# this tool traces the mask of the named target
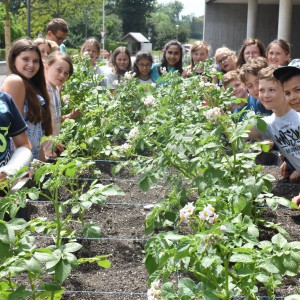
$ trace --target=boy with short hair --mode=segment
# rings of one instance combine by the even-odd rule
[[[61,52],[66,53],[66,49],[64,44],[63,43],[63,42],[66,38],[69,31],[67,22],[63,19],[59,18],[53,18],[48,24],[46,30],[46,39],[56,42],[59,46]]]
[[[257,100],[252,97],[249,96],[247,89],[243,82],[239,79],[238,72],[237,70],[227,72],[228,73],[224,74],[222,80],[224,88],[227,89],[231,88],[233,89],[232,94],[234,97],[247,100],[245,101],[247,102],[242,102],[231,106],[230,109],[233,113],[233,114],[237,115],[243,110],[244,112],[238,117],[237,121],[239,122],[243,120],[248,111],[252,111],[257,112]]]
[[[290,62],[288,66],[278,68],[274,72],[274,77],[278,79],[282,83],[285,95],[286,100],[290,107],[300,113],[300,59],[295,59]],[[296,171],[292,164],[286,159],[281,166],[281,172],[284,177],[290,177],[291,181],[298,181],[300,178],[300,173]],[[298,136],[300,135],[299,130],[296,134]]]
[[[290,177],[291,182],[299,179],[300,173],[300,137],[299,133],[300,127],[300,114],[291,108],[285,97],[284,89],[280,81],[275,76],[277,67],[272,65],[259,71],[258,75],[259,85],[259,99],[266,108],[273,111],[272,115],[264,117],[263,119],[266,123],[267,127],[266,131],[262,132],[255,128],[251,129],[250,137],[256,139],[268,139],[273,141],[281,153],[291,164],[295,170]]]
[[[259,99],[259,93],[258,80],[257,76],[260,70],[267,67],[268,66],[268,62],[266,58],[262,57],[257,57],[252,59],[251,59],[246,63],[239,69],[239,78],[245,85],[250,95],[250,98],[254,98],[256,100],[257,104],[257,114],[266,115],[271,115],[272,111],[266,109],[258,99]]]

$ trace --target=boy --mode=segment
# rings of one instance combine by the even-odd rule
[[[13,174],[18,170],[27,165],[28,166],[32,160],[31,145],[25,132],[27,128],[25,123],[19,112],[19,111],[11,97],[7,94],[3,92],[0,92],[0,181],[4,180],[7,176]],[[11,154],[11,145],[10,136],[14,142],[15,150],[12,156]]]
[[[258,101],[259,97],[258,78],[257,79],[258,72],[262,69],[267,67],[268,66],[268,62],[265,58],[261,57],[258,57],[250,60],[240,68],[239,73],[239,79],[240,79],[242,83],[244,83],[250,95],[250,98],[254,98],[257,102],[257,109],[256,113],[258,114],[265,115],[271,115],[272,111],[268,110],[264,107],[260,101]]]
[[[223,75],[223,77],[222,81],[225,89],[233,88],[232,95],[236,98],[244,99],[247,101],[232,105],[230,108],[234,115],[234,120],[238,121],[239,122],[243,120],[247,112],[250,110],[254,111],[256,114],[257,110],[257,100],[252,97],[249,96],[246,87],[240,80],[238,76],[238,71],[236,70],[232,70],[234,71],[230,71]],[[237,116],[242,110],[244,111],[241,115]]]
[[[269,66],[261,70],[258,72],[259,88],[259,98],[266,109],[273,111],[272,115],[264,117],[263,120],[266,122],[267,128],[265,132],[261,132],[256,128],[251,129],[250,137],[256,139],[267,139],[272,140],[284,157],[289,160],[289,161],[295,170],[291,175],[290,180],[295,182],[300,174],[300,137],[299,133],[300,125],[300,114],[290,107],[289,103],[286,101],[285,96],[284,89],[281,83],[273,74],[277,67],[275,66]]]
[[[59,46],[61,52],[66,53],[66,49],[64,44],[63,43],[63,42],[66,38],[69,31],[67,22],[63,19],[59,18],[55,18],[49,22],[47,27],[46,30],[46,39],[56,42]]]

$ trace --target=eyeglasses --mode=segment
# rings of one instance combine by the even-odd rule
[[[138,64],[137,63],[138,67],[143,68],[150,68],[151,67],[150,63],[149,65]]]
[[[226,61],[227,61],[229,57],[230,56],[226,55],[224,56],[219,60],[217,62],[218,65],[220,65]]]
[[[60,44],[66,41],[65,37],[60,37],[56,35],[56,34],[52,32],[52,33],[55,37],[57,40],[59,44],[60,42]]]

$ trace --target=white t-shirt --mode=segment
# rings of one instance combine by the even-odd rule
[[[270,116],[264,117],[263,119],[267,125],[267,130],[261,133],[262,139],[271,139],[277,146],[280,151],[284,157],[286,157],[296,170],[300,173],[300,113],[296,112],[296,111],[292,109],[284,115],[280,117],[276,116],[274,113]]]

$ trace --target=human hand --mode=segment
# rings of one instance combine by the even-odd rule
[[[69,114],[69,119],[76,119],[80,117],[81,115],[81,113],[79,109],[73,109]]]
[[[292,202],[296,204],[299,208],[300,210],[300,193],[299,195],[294,197],[293,199],[292,197]]]
[[[281,176],[282,176],[286,178],[290,176],[290,173],[287,166],[286,162],[285,161],[281,164],[280,169]]]
[[[294,171],[290,176],[290,181],[296,183],[294,182],[299,182],[300,180],[300,173],[296,171]]]

